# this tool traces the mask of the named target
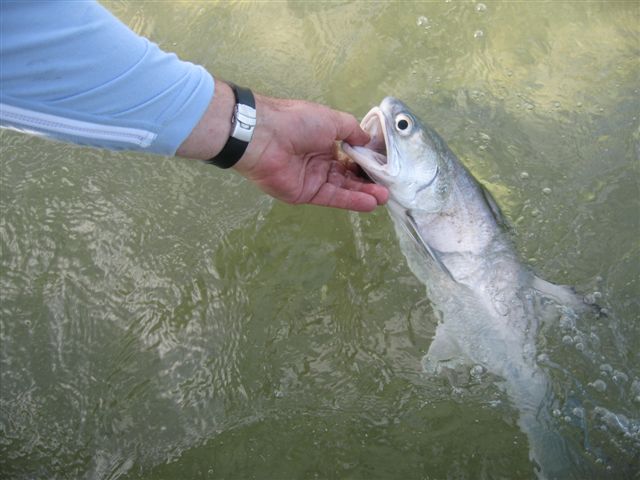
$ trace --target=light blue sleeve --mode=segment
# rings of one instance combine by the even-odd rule
[[[76,143],[112,149],[140,150],[172,156],[203,115],[214,93],[214,79],[204,68],[181,60],[174,54],[164,52],[155,44],[137,35],[99,4],[93,1],[14,1],[0,0],[0,125]]]

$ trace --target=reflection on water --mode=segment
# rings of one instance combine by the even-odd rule
[[[453,378],[427,377],[419,366],[435,330],[434,315],[423,288],[406,267],[385,212],[366,215],[277,204],[235,176],[196,163],[82,149],[1,132],[0,302],[0,472],[6,477],[165,478],[356,478],[533,477],[526,437],[517,429],[517,414],[491,378],[464,370]],[[601,475],[630,476],[639,469],[640,349],[638,266],[640,251],[638,128],[638,7],[632,3],[487,3],[442,1],[435,3],[290,3],[112,2],[106,4],[137,31],[217,73],[268,94],[314,99],[361,115],[388,94],[400,97],[439,132],[467,165],[490,189],[508,216],[519,252],[546,279],[573,285],[610,312],[600,319],[564,318],[542,331],[537,345],[556,390],[555,418],[561,435],[585,452],[580,461]]]

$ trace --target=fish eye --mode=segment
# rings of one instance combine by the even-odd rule
[[[413,124],[412,119],[408,115],[402,114],[398,114],[395,119],[395,126],[398,133],[405,135],[409,133]]]

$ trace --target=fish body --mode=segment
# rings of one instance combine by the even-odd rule
[[[403,252],[413,273],[426,285],[428,295],[439,318],[434,338],[423,360],[424,371],[433,374],[462,362],[477,366],[501,378],[500,385],[519,412],[519,427],[528,436],[531,459],[540,478],[572,478],[576,470],[566,443],[554,429],[549,407],[552,397],[549,379],[537,362],[536,337],[541,320],[537,307],[542,303],[552,303],[557,311],[578,309],[580,302],[569,289],[551,284],[538,278],[521,262],[507,233],[498,207],[488,192],[480,185],[436,132],[424,124],[399,100],[387,97],[364,117],[361,126],[372,136],[369,144],[363,147],[343,146],[346,153],[376,182],[388,187],[390,193],[388,208]]]

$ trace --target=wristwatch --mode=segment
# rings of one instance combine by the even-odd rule
[[[232,125],[231,129],[231,133],[228,140],[221,151],[214,157],[205,162],[222,168],[226,169],[235,165],[245,152],[248,145],[252,138],[256,123],[256,116],[255,99],[250,89],[237,86],[233,84],[229,84],[234,94],[235,102],[234,112],[231,121]]]

